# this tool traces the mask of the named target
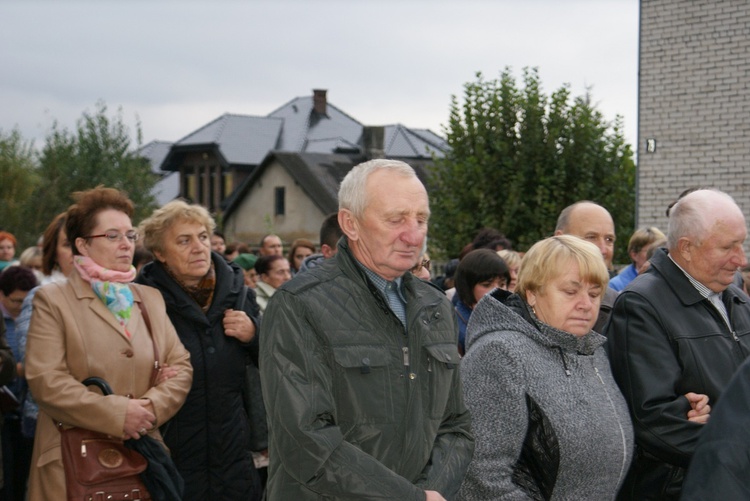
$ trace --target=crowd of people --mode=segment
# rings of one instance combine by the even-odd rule
[[[490,501],[500,499],[742,499],[750,497],[747,468],[750,349],[750,271],[743,247],[747,233],[744,215],[730,195],[714,189],[685,190],[669,208],[666,233],[653,226],[635,230],[626,249],[631,262],[614,270],[615,225],[606,207],[584,200],[563,209],[549,236],[520,253],[500,231],[486,227],[436,274],[426,248],[430,208],[428,193],[409,164],[383,159],[362,163],[348,172],[339,189],[339,211],[324,218],[318,242],[267,235],[255,245],[227,241],[206,208],[178,200],[167,203],[135,227],[132,202],[119,190],[101,187],[74,194],[75,203],[51,222],[38,244],[16,256],[16,238],[0,230],[0,365],[3,483],[0,500],[56,500],[67,490],[59,429],[77,426],[133,442],[147,436],[161,444],[184,481],[184,500],[390,499]],[[80,383],[92,375],[107,380],[114,393],[106,396]]]

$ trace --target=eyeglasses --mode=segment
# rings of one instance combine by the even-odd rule
[[[103,237],[107,239],[110,242],[120,242],[123,238],[127,238],[131,243],[137,242],[139,238],[139,234],[135,231],[131,231],[124,234],[113,230],[114,231],[108,231],[102,234],[85,236],[83,238],[87,239]]]
[[[421,270],[421,268],[425,268],[429,273],[431,265],[431,260],[428,259],[424,259],[419,263],[412,268],[411,272],[415,273]]]

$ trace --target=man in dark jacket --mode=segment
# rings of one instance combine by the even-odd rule
[[[474,451],[469,414],[464,406],[458,369],[457,328],[450,304],[439,289],[408,274],[419,258],[426,235],[429,206],[426,190],[407,163],[388,160],[375,160],[357,166],[343,179],[339,193],[339,221],[344,234],[337,255],[282,286],[268,304],[261,331],[261,377],[269,420],[270,461],[267,491],[269,500],[416,500],[439,501],[455,497]]]
[[[736,270],[746,264],[743,246],[747,233],[743,214],[729,195],[717,190],[698,190],[684,197],[671,210],[668,232],[668,249],[661,249],[652,257],[650,269],[636,278],[618,297],[609,323],[605,330],[613,373],[628,403],[635,428],[637,451],[635,460],[620,496],[624,499],[679,499],[684,472],[690,461],[705,421],[706,401],[715,404],[734,373],[750,352],[750,304],[747,297],[732,283]]]

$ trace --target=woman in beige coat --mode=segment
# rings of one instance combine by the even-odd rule
[[[89,429],[125,439],[137,439],[147,434],[161,441],[158,427],[173,416],[183,404],[192,382],[192,370],[188,353],[180,341],[167,315],[161,294],[152,288],[130,284],[136,275],[131,263],[137,235],[130,220],[133,210],[132,202],[116,190],[102,187],[77,194],[77,203],[69,209],[66,230],[73,247],[75,267],[67,282],[44,285],[36,294],[27,343],[26,376],[31,390],[40,407],[29,482],[29,501],[63,499],[66,488],[61,457],[60,434],[54,422]],[[80,381],[93,375],[105,379],[113,389],[114,395],[104,396],[83,386]],[[159,352],[159,362],[166,368],[154,386],[150,387],[154,358],[152,335]],[[141,308],[147,309],[151,325],[149,333]]]

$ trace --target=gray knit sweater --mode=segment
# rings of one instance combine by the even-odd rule
[[[474,455],[459,495],[465,501],[530,499],[531,491],[514,481],[513,472],[520,458],[529,422],[528,402],[532,402],[549,421],[559,451],[557,475],[553,474],[550,499],[569,500],[613,500],[628,470],[633,454],[633,432],[626,404],[614,380],[602,345],[606,339],[593,331],[580,338],[538,322],[517,295],[507,296],[498,293],[484,297],[473,310],[467,330],[467,352],[461,364],[465,401],[471,413],[476,442]]]

